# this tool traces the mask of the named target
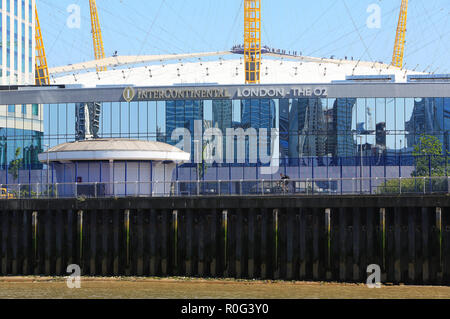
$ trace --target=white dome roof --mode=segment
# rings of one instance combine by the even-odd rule
[[[52,148],[47,152],[39,154],[39,159],[42,163],[58,161],[62,162],[75,161],[102,161],[109,160],[114,161],[135,160],[144,161],[148,160],[165,161],[184,162],[190,160],[190,154],[179,149],[171,145],[155,141],[151,141],[128,139],[92,139],[61,144]]]

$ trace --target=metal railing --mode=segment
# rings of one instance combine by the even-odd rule
[[[450,177],[416,177],[384,178],[377,177],[371,178],[316,178],[277,180],[252,180],[180,181],[128,182],[117,182],[105,183],[95,182],[91,183],[17,184],[0,185],[0,200],[28,199],[67,198],[101,198],[134,197],[212,196],[225,196],[248,195],[260,196],[277,195],[303,196],[320,195],[351,195],[414,194],[448,194],[450,190]]]

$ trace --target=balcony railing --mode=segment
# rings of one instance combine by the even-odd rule
[[[448,194],[450,190],[450,177],[440,177],[362,178],[316,178],[277,180],[250,180],[182,181],[128,182],[59,183],[49,184],[40,183],[32,184],[16,184],[0,185],[0,200],[35,199],[64,198],[109,198],[132,197],[168,197],[199,196],[297,196],[344,195],[391,195],[414,194]]]

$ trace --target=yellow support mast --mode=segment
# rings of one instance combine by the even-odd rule
[[[42,36],[38,15],[37,9],[35,5],[35,34],[36,51],[35,74],[35,84],[40,86],[45,85],[49,85],[50,83],[49,78],[49,74],[46,56]]]
[[[100,60],[105,58],[104,48],[101,30],[99,20],[97,8],[95,0],[89,0],[90,7],[91,23],[93,42],[95,58],[96,60]],[[108,69],[105,67],[97,67],[97,72],[105,71]]]
[[[408,9],[408,0],[402,0],[399,19],[398,24],[395,43],[393,56],[392,61],[392,65],[402,69],[403,66],[403,61],[406,38],[407,15]]]
[[[245,67],[245,84],[255,84],[260,83],[261,52],[261,0],[244,0],[244,45]]]

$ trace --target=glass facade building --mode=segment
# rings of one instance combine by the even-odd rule
[[[35,0],[0,0],[0,85],[30,84],[34,84],[35,60],[35,17],[34,12],[35,4]]]
[[[76,140],[76,110],[79,103],[98,103],[101,107],[98,134],[100,138],[129,138],[164,142],[181,147],[190,145],[191,162],[176,169],[176,179],[185,180],[200,178],[210,180],[278,178],[281,171],[293,178],[333,178],[410,176],[414,170],[413,150],[422,135],[434,135],[442,144],[444,157],[450,152],[450,83],[361,84],[347,83],[315,86],[262,86],[258,87],[232,86],[145,88],[133,88],[133,98],[126,102],[123,88],[116,87],[91,89],[59,88],[0,92],[0,163],[4,172],[15,157],[14,150],[20,148],[25,159],[22,168],[28,176],[45,176],[46,166],[39,167],[36,154],[43,150],[43,144],[51,147]],[[221,142],[209,155],[218,154],[218,148],[222,148],[223,160],[212,163],[194,163],[196,122],[201,128],[199,143],[204,146],[207,140],[203,133],[212,127],[223,133],[223,138],[209,141]],[[238,136],[227,136],[229,129],[245,131],[245,156],[241,162],[236,158]],[[188,129],[190,141],[182,143],[174,131],[179,128]],[[274,165],[274,158],[279,168],[265,177],[260,168]],[[261,148],[261,131],[265,132],[268,143],[266,149]],[[227,157],[228,143],[234,143],[233,159]],[[257,145],[251,148],[252,134],[256,134]],[[266,153],[272,156],[270,162],[260,160]],[[6,174],[0,174],[0,184],[6,183]],[[198,165],[205,165],[202,175],[198,175]],[[303,88],[310,88],[312,93],[308,94]],[[252,162],[255,149],[257,160]]]

